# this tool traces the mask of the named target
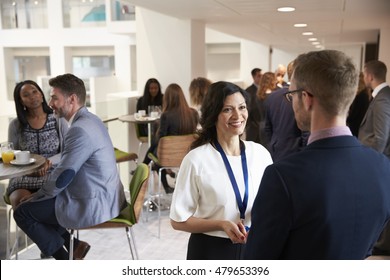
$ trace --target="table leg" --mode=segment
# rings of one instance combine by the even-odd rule
[[[151,130],[151,123],[150,122],[147,124],[148,128],[148,144],[150,148],[151,146],[151,137],[152,139]]]

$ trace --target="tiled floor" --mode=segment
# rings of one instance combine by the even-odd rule
[[[162,211],[161,228],[161,234],[160,238],[157,237],[158,229],[158,221],[156,212],[149,212],[148,221],[145,220],[145,215],[141,216],[141,221],[133,227],[134,233],[139,259],[146,260],[184,260],[186,257],[187,241],[190,234],[173,230],[169,222],[168,211]],[[91,248],[85,259],[88,260],[122,260],[131,259],[131,257],[126,235],[124,229],[101,229],[80,231],[80,239],[89,243]],[[19,259],[26,260],[40,259],[40,251],[34,243],[33,245],[19,253]]]

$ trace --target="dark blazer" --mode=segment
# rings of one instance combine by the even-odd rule
[[[246,90],[249,94],[250,100],[249,98],[249,103],[247,104],[248,112],[248,117],[246,127],[246,138],[244,138],[248,141],[252,141],[257,143],[261,143],[260,132],[261,128],[260,127],[260,123],[262,118],[261,116],[261,112],[260,103],[257,97],[257,93],[258,89],[253,83],[251,86],[246,89]]]
[[[385,154],[386,156],[390,158],[390,87],[386,86],[378,92],[375,98],[371,101],[366,113],[362,121],[359,131],[359,140],[365,145],[371,147],[380,152]]]
[[[266,113],[265,118],[265,126],[264,130],[269,143],[267,147],[274,161],[275,162],[291,154],[301,150],[307,144],[308,132],[302,132],[297,126],[293,111],[292,104],[286,100],[285,95],[289,88],[283,88],[273,92],[273,93],[269,95],[264,104]]]
[[[351,131],[354,136],[358,137],[358,133],[359,131],[360,125],[365,115],[367,110],[370,103],[370,98],[368,93],[366,89],[364,89],[364,90],[358,93],[355,97],[349,109],[349,111],[347,119],[347,124],[349,127]]]
[[[340,136],[318,140],[312,143],[303,150],[267,167],[252,209],[252,224],[246,246],[245,259],[363,259],[370,255],[372,248],[390,217],[390,160],[382,154],[360,144],[354,136]]]

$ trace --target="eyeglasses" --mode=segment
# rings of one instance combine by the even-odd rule
[[[286,99],[288,100],[286,101],[292,102],[293,98],[292,99],[293,95],[294,94],[298,92],[304,91],[304,89],[300,88],[302,89],[298,89],[290,91],[289,91],[284,94]]]

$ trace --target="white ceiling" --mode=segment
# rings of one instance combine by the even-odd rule
[[[204,21],[207,27],[232,35],[275,47],[288,51],[303,51],[316,49],[308,40],[308,37],[315,37],[326,48],[367,43],[377,43],[380,28],[390,28],[390,0],[128,0],[134,5],[182,19],[190,19]],[[278,12],[277,7],[288,6],[295,7],[296,11],[289,13]],[[305,23],[309,26],[303,28],[292,27],[296,23]],[[314,36],[303,36],[302,31],[312,31]]]

